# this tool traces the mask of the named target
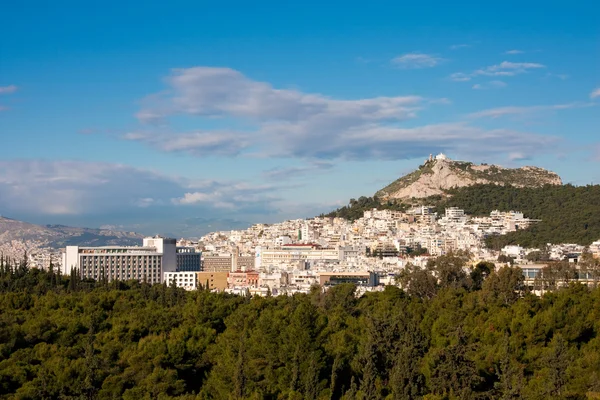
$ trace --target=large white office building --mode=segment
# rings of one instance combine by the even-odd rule
[[[63,254],[62,273],[69,275],[73,269],[84,279],[105,279],[109,281],[118,280],[135,280],[144,281],[151,284],[162,283],[164,272],[177,272],[181,269],[187,271],[201,271],[201,254],[189,248],[176,247],[176,239],[164,238],[156,236],[144,238],[142,246],[116,246],[90,247],[68,246]]]

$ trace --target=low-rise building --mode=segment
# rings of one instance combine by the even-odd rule
[[[319,275],[319,282],[321,286],[333,286],[344,283],[352,283],[361,286],[366,286],[373,287],[379,285],[379,276],[373,272],[321,272]]]
[[[259,275],[258,271],[243,271],[239,270],[237,271],[229,273],[227,279],[229,288],[246,287],[258,287]]]
[[[207,285],[208,285],[209,290],[224,291],[228,286],[227,277],[229,272],[219,272],[203,271],[196,273],[198,280],[198,284],[202,286],[205,290]]]
[[[168,285],[172,285],[174,282],[177,287],[182,288],[186,290],[198,290],[199,286],[198,272],[186,271],[181,272],[164,272],[164,282]]]

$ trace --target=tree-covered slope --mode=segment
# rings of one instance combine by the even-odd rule
[[[353,221],[362,217],[364,212],[376,208],[380,210],[387,209],[399,211],[403,211],[407,209],[407,205],[399,201],[388,200],[384,201],[375,196],[373,197],[366,197],[362,196],[357,199],[350,199],[349,204],[326,214],[321,214],[320,217],[338,217]]]
[[[460,257],[446,257],[422,270],[408,270],[403,279],[413,289],[406,293],[394,286],[356,299],[353,285],[336,286],[324,294],[315,289],[310,295],[250,298],[135,283],[83,283],[37,270],[0,271],[0,399],[317,399],[580,399],[600,394],[600,290],[573,285],[540,298],[526,293],[521,299],[515,291],[522,283],[522,272],[509,268],[483,275],[465,275]],[[434,270],[441,280],[431,279]]]
[[[549,185],[539,188],[516,188],[508,186],[482,185],[469,187],[448,191],[449,197],[437,200],[438,210],[443,211],[444,207],[452,206],[461,207],[468,213],[474,215],[487,215],[494,210],[507,211],[514,210],[522,211],[526,217],[543,220],[528,229],[516,231],[507,235],[490,238],[488,244],[498,248],[508,244],[519,244],[523,246],[543,246],[548,243],[576,243],[584,245],[588,245],[592,242],[600,239],[600,185],[579,186],[565,185],[559,186]]]

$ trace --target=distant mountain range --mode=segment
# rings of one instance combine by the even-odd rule
[[[10,245],[13,241],[22,242],[34,248],[53,248],[58,249],[68,245],[91,246],[122,245],[139,245],[144,236],[134,232],[124,232],[106,229],[96,229],[71,227],[60,225],[37,225],[4,217],[0,217],[0,246]]]
[[[454,161],[443,155],[431,157],[415,171],[398,179],[376,193],[377,197],[384,200],[395,199],[428,198],[427,197],[446,194],[448,190],[482,184],[494,184],[502,186],[511,186],[519,188],[527,187],[531,188],[549,185],[562,185],[561,179],[556,173],[537,167],[528,166],[520,168],[505,168],[500,166],[483,164],[479,165],[470,162]]]

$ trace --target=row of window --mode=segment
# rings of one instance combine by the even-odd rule
[[[97,266],[91,267],[93,266],[83,266],[81,271],[93,271],[91,270],[98,271],[100,270],[105,271],[111,271],[109,272],[119,271],[123,272],[128,271],[137,271],[141,272],[160,271],[160,268],[126,268],[124,267],[118,268],[111,267],[110,270],[107,266],[107,268],[102,268],[104,267],[98,268]]]
[[[92,259],[92,257],[96,260],[99,259],[112,259],[123,260],[128,259],[126,260],[135,259],[140,260],[143,258],[149,258],[155,260],[160,258],[163,256],[140,256],[142,255],[137,256],[90,256],[86,255],[81,257],[84,259]]]
[[[146,275],[148,276],[137,274],[118,274],[114,275],[112,274],[110,275],[105,277],[108,279],[118,278],[135,279],[151,278],[155,280],[159,278],[159,276],[155,274],[151,275]],[[95,274],[84,274],[83,276],[86,278],[101,279],[102,277],[101,275]]]

